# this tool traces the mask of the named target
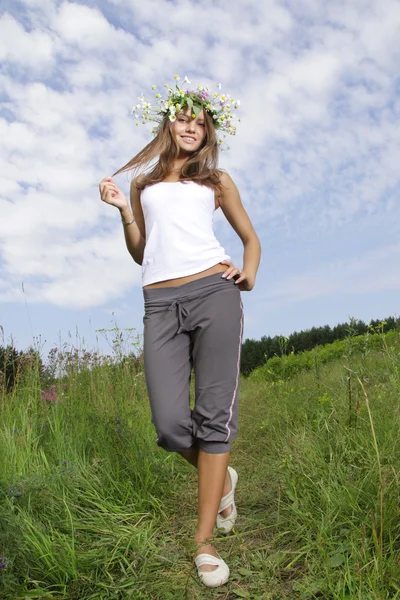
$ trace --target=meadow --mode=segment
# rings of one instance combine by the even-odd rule
[[[32,598],[67,600],[185,600],[249,598],[255,600],[373,600],[400,599],[400,331],[346,338],[340,350],[332,344],[310,352],[273,358],[240,382],[240,429],[232,448],[231,464],[240,473],[236,499],[239,515],[234,532],[226,537],[216,532],[217,548],[232,570],[228,585],[211,591],[199,584],[192,560],[192,542],[196,521],[196,472],[176,454],[169,454],[157,447],[149,410],[141,360],[133,360],[128,351],[103,359],[88,352],[63,348],[53,352],[51,372],[44,378],[38,366],[21,374],[13,390],[0,394],[1,425],[0,434],[0,599],[9,600]]]

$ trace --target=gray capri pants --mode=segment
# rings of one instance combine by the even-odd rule
[[[238,424],[238,390],[241,348],[243,332],[243,309],[240,291],[233,279],[221,278],[221,272],[175,287],[143,289],[145,310],[144,319],[144,368],[152,415],[152,421],[158,435],[156,443],[167,451],[175,452],[184,451],[196,446],[206,452],[216,454],[229,452],[230,443],[236,436]],[[190,383],[192,368],[194,368],[195,384],[195,404],[192,411],[190,407]]]

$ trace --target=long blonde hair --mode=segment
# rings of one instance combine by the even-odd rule
[[[160,124],[154,139],[147,145],[125,165],[115,172],[113,176],[132,169],[136,178],[141,170],[150,169],[150,171],[142,173],[141,177],[134,182],[139,192],[146,187],[163,181],[170,173],[173,160],[179,157],[179,148],[171,133],[169,117],[167,115]],[[204,118],[206,129],[206,136],[200,148],[193,153],[184,164],[179,174],[179,181],[193,181],[221,192],[220,172],[217,168],[219,151],[215,129],[212,119],[205,109]],[[152,162],[158,157],[156,164]]]

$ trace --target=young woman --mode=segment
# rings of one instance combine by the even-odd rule
[[[197,547],[195,561],[201,581],[208,587],[223,585],[229,578],[229,569],[212,544],[214,524],[228,533],[233,527],[237,514],[234,497],[238,474],[229,466],[230,444],[237,432],[239,367],[243,328],[243,312],[240,292],[253,290],[260,259],[260,243],[242,203],[236,186],[227,173],[217,169],[219,142],[216,132],[234,133],[232,112],[239,102],[219,93],[210,94],[209,89],[200,86],[194,91],[183,91],[177,84],[175,90],[169,88],[167,100],[160,100],[155,113],[143,98],[135,110],[143,109],[142,121],[157,120],[156,138],[115,174],[131,169],[145,171],[131,181],[130,204],[110,176],[100,182],[101,200],[120,209],[127,248],[136,263],[142,266],[142,281],[145,307],[144,326],[144,358],[145,374],[158,445],[168,451],[177,452],[198,469],[198,523],[194,539]],[[220,207],[244,245],[243,269],[236,268],[215,237],[212,228],[213,214]],[[189,387],[193,367],[195,380],[195,407],[189,408]]]

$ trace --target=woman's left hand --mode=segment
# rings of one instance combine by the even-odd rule
[[[241,291],[252,291],[255,282],[248,277],[244,271],[234,266],[232,262],[228,260],[223,260],[220,264],[228,265],[228,269],[223,273],[222,277],[229,279],[235,276],[235,283]]]

